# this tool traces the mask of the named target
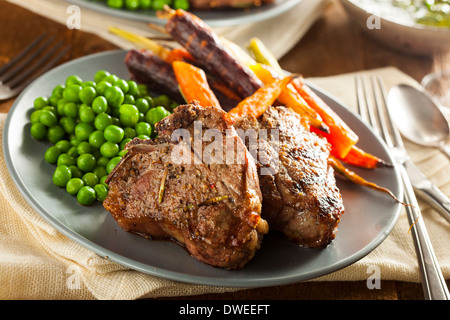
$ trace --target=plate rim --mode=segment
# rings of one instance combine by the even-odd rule
[[[228,27],[264,21],[277,16],[302,3],[305,0],[274,0],[277,1],[283,1],[278,4],[269,3],[267,9],[260,7],[248,9],[251,11],[255,11],[244,15],[239,15],[226,18],[220,18],[216,19],[207,17],[201,10],[195,10],[189,11],[198,16],[211,27]],[[150,22],[161,25],[163,24],[162,20],[153,15],[149,16],[124,10],[119,10],[107,7],[102,4],[95,3],[90,1],[82,0],[64,0],[67,2],[98,12],[125,19],[131,19],[135,21]]]
[[[165,279],[191,284],[222,287],[251,288],[284,285],[312,279],[332,273],[353,264],[367,255],[381,244],[391,232],[398,220],[402,208],[400,204],[392,203],[396,208],[389,224],[383,228],[383,232],[378,233],[377,237],[372,239],[367,246],[339,261],[320,269],[300,274],[282,277],[272,277],[268,279],[256,279],[244,281],[239,278],[235,279],[229,278],[213,278],[209,276],[201,276],[187,275],[182,272],[175,272],[146,264],[107,249],[93,242],[66,226],[57,219],[48,214],[44,208],[31,196],[16,172],[8,148],[9,129],[14,112],[27,92],[33,89],[35,83],[43,76],[47,76],[69,66],[94,58],[108,55],[121,54],[125,55],[127,51],[119,49],[106,51],[85,56],[66,62],[47,72],[33,82],[18,96],[7,115],[3,132],[3,150],[5,163],[11,178],[23,197],[40,216],[58,231],[78,244],[104,258],[134,270]],[[309,86],[320,95],[324,95],[337,103],[347,112],[358,118],[362,125],[368,129],[384,148],[391,161],[392,157],[384,142],[376,136],[374,131],[362,121],[360,117],[349,109],[338,99],[323,89],[306,80]],[[400,182],[400,175],[398,169],[394,166],[393,171],[400,189],[398,194],[403,195],[403,186]]]

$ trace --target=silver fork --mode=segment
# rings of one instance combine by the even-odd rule
[[[357,77],[356,82],[358,106],[358,111],[362,118],[372,126],[377,133],[379,133],[389,148],[392,155],[396,162],[396,166],[400,173],[404,187],[404,201],[411,206],[405,206],[409,221],[412,226],[411,231],[418,259],[425,299],[430,300],[448,300],[450,296],[446,283],[437,260],[424,223],[417,200],[407,173],[403,164],[409,157],[405,148],[399,132],[393,124],[386,102],[386,93],[384,85],[380,77],[372,77],[369,86],[363,77]],[[370,89],[367,88],[370,87],[373,95],[369,96]]]
[[[47,34],[43,34],[37,38],[26,48],[14,58],[4,65],[0,67],[0,100],[5,100],[16,96],[29,84],[41,74],[53,67],[63,56],[67,51],[69,47],[66,46],[59,50],[63,45],[62,41],[52,44],[53,38],[46,38]]]

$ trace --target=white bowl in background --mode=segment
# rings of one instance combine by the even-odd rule
[[[353,0],[341,0],[341,3],[351,19],[369,35],[373,37],[382,43],[392,48],[399,49],[405,52],[425,55],[450,50],[450,27],[437,27],[416,23],[412,20],[408,21],[399,16],[386,16],[380,8],[379,11],[375,5],[369,7],[364,5],[369,1]]]

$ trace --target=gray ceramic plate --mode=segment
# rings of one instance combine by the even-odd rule
[[[338,179],[338,185],[342,192],[346,211],[342,218],[337,236],[330,246],[323,250],[307,249],[296,246],[280,234],[273,232],[264,238],[261,249],[244,269],[237,271],[226,271],[203,264],[192,258],[180,245],[167,241],[153,241],[122,231],[107,211],[100,205],[86,207],[79,205],[74,197],[52,184],[51,177],[55,166],[46,163],[43,156],[49,144],[33,140],[29,133],[29,117],[36,97],[49,95],[56,85],[63,83],[68,75],[77,74],[85,80],[92,80],[96,70],[105,69],[125,79],[129,74],[123,62],[126,51],[111,51],[81,58],[55,68],[32,83],[17,99],[8,116],[4,131],[4,151],[6,163],[13,179],[20,191],[34,209],[54,227],[66,236],[102,256],[136,270],[164,278],[190,283],[236,287],[254,287],[287,284],[310,279],[330,273],[358,261],[374,249],[387,237],[398,218],[400,206],[387,195]],[[387,160],[392,160],[382,142],[353,114],[334,98],[315,88],[320,95],[360,136],[360,147]],[[374,171],[354,170],[369,180],[388,188],[401,198],[402,189],[398,173],[393,169],[379,169]]]
[[[266,4],[259,7],[254,7],[246,9],[230,9],[204,10],[192,10],[190,11],[212,27],[217,27],[232,26],[242,24],[258,22],[275,17],[287,11],[302,2],[304,0],[274,0],[273,3]],[[110,8],[103,2],[88,0],[66,0],[67,2],[99,12],[122,18],[133,20],[135,21],[150,22],[157,24],[163,24],[165,20],[157,19],[155,11],[149,10],[135,11],[121,10]]]

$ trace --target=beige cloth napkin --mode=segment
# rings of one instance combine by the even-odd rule
[[[278,60],[295,45],[307,31],[315,20],[321,15],[329,0],[302,0],[298,5],[279,16],[263,21],[228,27],[215,27],[213,28],[216,33],[245,48],[248,44],[250,37],[257,37],[263,41],[265,45],[270,48]],[[81,7],[80,14],[80,26],[82,31],[93,33],[124,49],[131,49],[133,45],[108,31],[109,26],[117,27],[148,37],[161,36],[162,34],[146,26],[146,22],[133,21],[101,13]],[[10,2],[28,9],[38,14],[66,25],[73,11],[67,10],[71,3],[63,0],[7,0]]]
[[[168,297],[194,295],[206,293],[220,293],[240,289],[185,284],[163,279],[128,269],[118,264],[103,258],[67,238],[45,222],[27,203],[16,188],[8,172],[4,161],[3,148],[0,148],[0,217],[0,299],[132,299],[154,297]],[[413,282],[420,282],[417,261],[411,236],[408,234],[409,224],[404,211],[392,232],[382,244],[368,255],[353,265],[311,281],[366,281],[369,277],[373,266],[379,267],[381,280],[397,280]],[[448,159],[436,151],[407,144],[412,158],[417,164],[446,194],[450,196],[450,164]],[[447,247],[450,242],[450,225],[426,204],[420,202],[426,224],[445,278],[450,280],[450,252]],[[346,74],[332,77],[309,79],[313,82],[337,97],[352,109],[356,106],[354,82],[354,74]],[[394,68],[385,68],[366,72],[380,74],[388,86],[398,83],[405,82],[417,85],[411,78]],[[0,114],[0,134],[3,135],[6,114]]]

